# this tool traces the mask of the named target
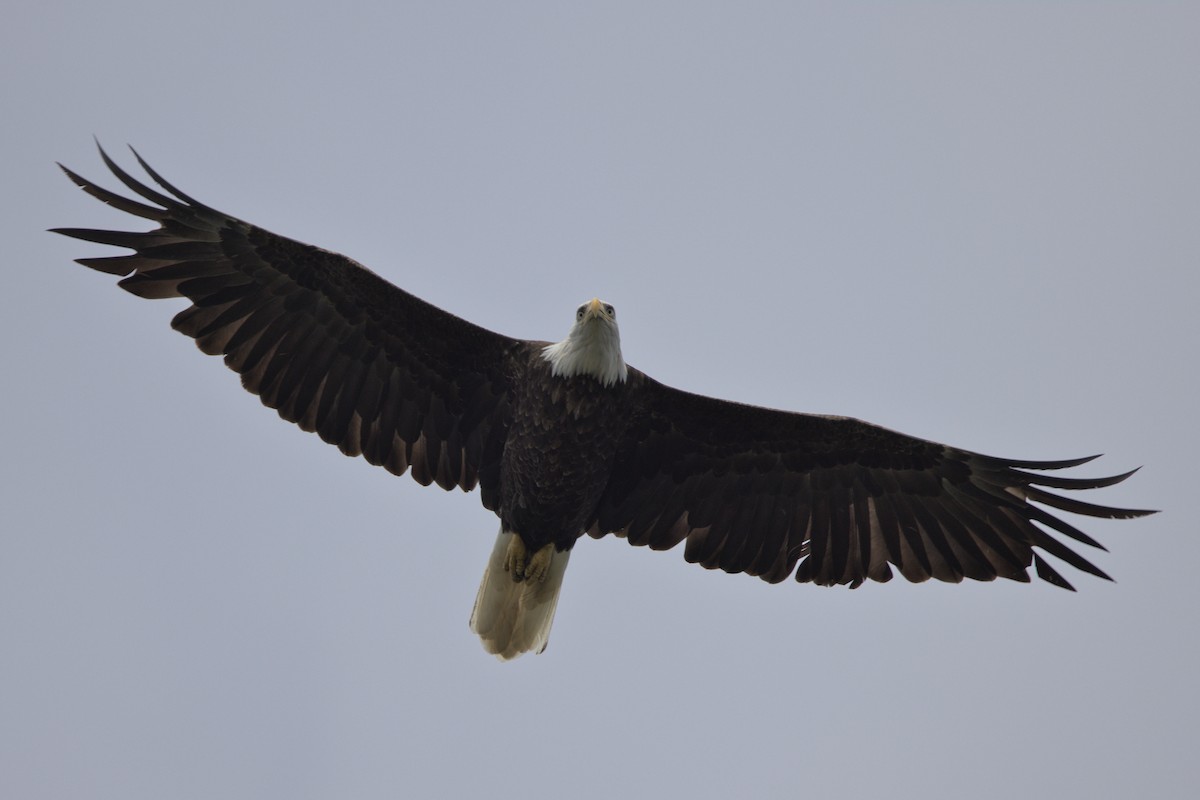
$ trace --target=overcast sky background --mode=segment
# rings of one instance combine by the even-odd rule
[[[5,433],[0,480],[0,796],[8,798],[267,798],[730,796],[1047,797],[1185,797],[1200,789],[1196,474],[1200,268],[1200,5],[1192,3],[381,3],[249,3],[14,3],[0,29],[4,292],[0,296]],[[43,233],[48,226],[144,226],[78,192],[52,165],[57,159],[113,188],[92,146],[93,133],[128,167],[127,141],[188,194],[266,228],[348,254],[434,304],[509,335],[560,339],[579,301],[598,295],[618,306],[627,360],[667,383],[698,392],[789,409],[847,414],[970,449],[1025,459],[1107,454],[1074,474],[1141,473],[1087,499],[1165,511],[1149,520],[1084,524],[1111,552],[1094,554],[1113,585],[1062,567],[1078,594],[1044,584],[872,585],[853,592],[722,575],[614,540],[581,542],[572,561],[548,652],[505,665],[486,655],[466,623],[497,524],[475,495],[447,494],[350,459],[280,420],[239,388],[236,376],[167,326],[179,303],[140,301],[70,259],[116,251]]]

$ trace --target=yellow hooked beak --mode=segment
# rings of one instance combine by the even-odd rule
[[[615,321],[615,309],[610,305],[603,302],[598,298],[593,298],[592,300],[578,307],[576,314],[578,323],[589,322],[595,320],[601,320],[607,323],[611,323]]]

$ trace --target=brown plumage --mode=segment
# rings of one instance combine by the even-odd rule
[[[1093,505],[1051,492],[1108,487],[1133,473],[1098,479],[1064,478],[1045,473],[1092,460],[1022,461],[990,457],[907,436],[853,419],[776,411],[704,397],[664,386],[619,360],[619,378],[588,371],[558,375],[543,342],[514,339],[476,326],[412,296],[343,256],[270,233],[204,205],[175,189],[139,158],[140,164],[170,197],[135,180],[100,150],[106,166],[146,204],[104,189],[63,167],[78,187],[114,207],[158,224],[147,233],[62,228],[56,233],[133,250],[133,254],[79,260],[80,264],[121,277],[120,287],[145,298],[185,297],[192,303],[171,322],[208,354],[221,355],[264,404],[352,456],[445,489],[480,487],[482,504],[501,518],[501,536],[514,531],[530,554],[550,543],[561,554],[582,536],[615,533],[635,544],[666,550],[684,541],[687,561],[778,582],[792,575],[800,582],[857,586],[867,580],[887,581],[895,569],[910,581],[1008,578],[1028,582],[1030,565],[1043,579],[1069,590],[1070,584],[1041,556],[1045,553],[1098,577],[1109,577],[1055,535],[1100,548],[1092,538],[1041,506],[1087,516],[1129,518],[1152,512]],[[610,324],[616,343],[615,312],[593,301],[587,315]],[[502,641],[488,646],[504,658],[520,653]],[[535,645],[543,648],[550,618]]]

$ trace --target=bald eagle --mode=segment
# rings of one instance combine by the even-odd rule
[[[1094,539],[1041,506],[1093,517],[1132,518],[1153,512],[1094,505],[1048,491],[1109,487],[1133,473],[1090,479],[1044,474],[1096,458],[1049,461],[1007,460],[923,440],[850,418],[785,412],[720,400],[665,386],[623,361],[615,307],[596,298],[577,307],[568,336],[556,343],[515,339],[479,327],[416,298],[346,257],[266,231],[202,204],[175,188],[133,153],[160,191],[132,177],[100,149],[106,167],[141,201],[114,193],[62,167],[69,178],[91,196],[159,226],[147,233],[58,227],[65,236],[133,250],[133,254],[77,259],[81,265],[120,277],[120,287],[142,298],[185,297],[191,304],[173,318],[171,327],[194,338],[202,352],[221,356],[266,406],[349,455],[446,490],[479,488],[482,504],[501,520],[469,623],[487,651],[505,660],[545,648],[569,556],[580,537],[613,534],[660,551],[683,543],[687,562],[764,579],[857,587],[865,581],[889,581],[896,570],[909,581],[1030,580],[1029,567],[1053,585],[1073,589],[1042,554],[1107,580],[1107,575],[1052,534],[1103,549]]]

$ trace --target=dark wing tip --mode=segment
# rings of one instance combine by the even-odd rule
[[[1044,474],[1029,474],[1022,469],[1043,470],[1055,470],[1086,463],[1100,457],[1096,455],[1080,459],[1057,461],[1006,461],[1004,465],[1013,468],[1009,474],[1020,475],[1030,498],[1067,511],[1091,516],[1120,519],[1129,519],[1147,516],[1159,512],[1151,509],[1129,509],[1098,505],[1069,499],[1042,491],[1038,487],[1075,491],[1103,488],[1121,483],[1139,471],[1141,466],[1117,475],[1095,478],[1075,478]]]
[[[91,233],[91,229],[76,228],[68,227],[57,227],[46,229],[48,232],[53,233],[87,241],[91,241],[88,234]]]
[[[150,188],[131,176],[110,157],[97,140],[96,142],[99,153],[104,164],[125,186],[145,199],[169,209],[178,205],[177,201],[162,194]]]
[[[1038,577],[1054,585],[1072,592],[1077,590],[1048,563],[1035,552],[1033,555],[1034,564]],[[1100,576],[1110,579],[1107,575]]]
[[[175,202],[162,195],[147,188],[123,171],[110,159],[97,142],[98,147],[105,163],[116,177],[127,187],[146,199],[163,207],[149,206],[108,190],[74,172],[60,163],[56,162],[60,168],[75,185],[91,196],[121,211],[147,219],[161,222]]]
[[[71,181],[81,188],[84,188],[89,185],[89,182],[77,173],[67,167],[61,162],[55,161],[54,163],[62,170]]]
[[[103,147],[97,137],[93,135],[94,142],[102,159],[106,166],[115,171],[117,168],[114,162]]]
[[[132,145],[127,146],[143,170],[157,183],[163,188],[170,192],[176,197],[184,202],[196,207],[206,208],[205,206],[180,190],[166,180],[149,165],[140,155]]]
[[[1160,509],[1115,509],[1118,513],[1117,518],[1123,519],[1145,517],[1153,514],[1160,513]],[[1123,474],[1106,479],[1102,479],[1095,483],[1096,488],[1113,485],[1122,482],[1142,469],[1141,464],[1139,466]]]
[[[1130,519],[1143,517],[1161,513],[1161,509],[1114,509],[1117,513],[1113,518],[1122,519]]]
[[[1139,467],[1124,473],[1111,476],[1095,478],[1073,478],[1050,475],[1023,473],[1018,472],[1026,477],[1030,484],[1053,488],[1069,490],[1083,490],[1101,488],[1111,486],[1122,482],[1137,472],[1141,468]]]
[[[995,459],[1010,467],[1037,470],[1056,470],[1069,468],[1082,465],[1100,458],[1103,454],[1096,454],[1080,458],[1050,461],[1007,459]]]

